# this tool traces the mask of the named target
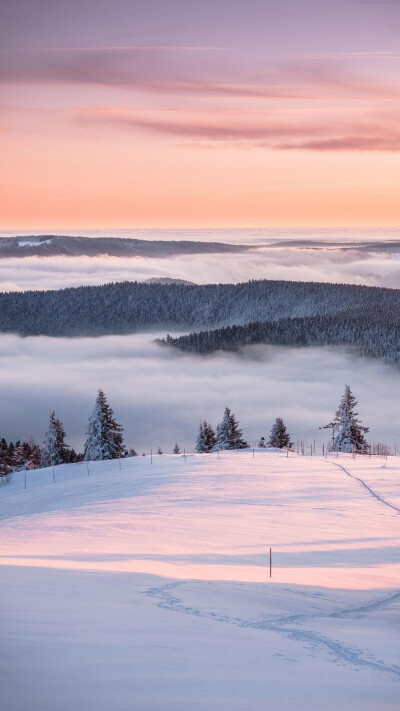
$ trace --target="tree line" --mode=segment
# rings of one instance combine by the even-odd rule
[[[54,411],[50,411],[49,422],[42,446],[37,445],[31,438],[23,442],[7,443],[5,439],[0,440],[0,478],[8,478],[14,469],[34,469],[79,461],[106,460],[129,456],[138,456],[134,448],[126,449],[123,439],[123,427],[116,420],[103,390],[99,389],[93,411],[88,422],[84,452],[78,455],[66,442],[66,434],[62,423],[56,416]],[[338,408],[332,421],[320,429],[327,428],[333,430],[329,447],[332,451],[365,453],[371,451],[364,435],[370,430],[362,425],[355,410],[357,402],[348,384],[346,387]],[[199,453],[219,452],[225,450],[239,450],[248,448],[249,444],[243,437],[243,432],[234,413],[226,406],[221,422],[215,428],[206,420],[201,420],[194,450]],[[258,444],[260,448],[292,449],[293,443],[282,418],[278,416],[272,426],[269,438],[261,437]],[[181,449],[176,441],[172,453],[179,454]],[[157,451],[159,455],[163,453],[160,446]]]

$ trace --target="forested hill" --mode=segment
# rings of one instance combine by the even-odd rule
[[[351,307],[333,314],[321,314],[307,317],[285,318],[274,321],[257,322],[244,325],[235,325],[209,331],[203,331],[173,338],[169,335],[164,339],[158,340],[160,344],[178,348],[184,351],[205,354],[209,354],[218,350],[235,351],[246,345],[263,344],[289,346],[345,346],[351,348],[359,355],[375,358],[382,358],[394,364],[400,365],[400,311],[398,307],[394,310],[390,305],[369,304]]]
[[[148,329],[182,330],[193,329],[213,329],[231,325],[237,326],[257,322],[272,322],[280,319],[332,315],[357,307],[358,328],[362,330],[365,323],[372,318],[374,323],[386,313],[386,320],[397,319],[400,309],[400,290],[350,285],[260,280],[237,284],[194,285],[126,282],[49,291],[10,292],[0,294],[0,331],[17,333],[22,335],[75,336],[94,336],[131,333]]]
[[[103,255],[121,257],[131,257],[164,258],[179,255],[209,253],[237,253],[250,250],[252,245],[234,245],[225,243],[182,240],[146,240],[134,238],[108,237],[94,237],[51,235],[35,236],[0,237],[0,258],[21,258],[33,256],[40,257],[69,256],[73,257],[82,256],[93,257]]]

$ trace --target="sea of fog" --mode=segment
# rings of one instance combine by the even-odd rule
[[[268,434],[274,420],[278,415],[284,418],[294,441],[302,439],[309,443],[315,439],[320,443],[327,440],[329,431],[317,429],[330,422],[346,383],[350,383],[359,401],[358,410],[362,421],[371,427],[370,437],[372,441],[400,442],[398,407],[400,399],[400,380],[398,370],[381,362],[357,358],[342,350],[330,349],[300,349],[259,346],[249,347],[239,354],[217,354],[205,357],[186,354],[153,344],[154,334],[79,339],[23,338],[13,335],[0,335],[0,385],[2,396],[0,415],[0,435],[10,439],[32,435],[37,441],[42,442],[50,410],[54,408],[65,426],[69,443],[81,450],[86,425],[99,387],[104,389],[119,421],[124,425],[126,443],[141,452],[159,447],[170,453],[176,440],[191,451],[200,419],[207,418],[214,426],[220,420],[225,406],[232,407],[250,442]]]
[[[359,401],[361,419],[371,427],[371,439],[400,443],[398,404],[400,397],[399,370],[380,362],[358,358],[342,350],[276,348],[261,346],[249,348],[238,354],[218,354],[206,357],[193,356],[161,348],[151,341],[160,333],[88,339],[19,338],[13,335],[0,335],[0,384],[2,396],[0,415],[0,436],[15,439],[31,435],[40,442],[45,431],[49,411],[54,408],[66,427],[70,443],[80,450],[87,422],[98,387],[103,387],[125,430],[127,444],[141,451],[160,446],[169,452],[176,441],[190,450],[193,446],[199,419],[206,418],[217,425],[226,404],[237,413],[247,438],[252,441],[268,434],[273,420],[280,415],[286,420],[294,440],[323,441],[328,433],[317,428],[331,421],[345,384],[350,383]],[[267,246],[275,241],[304,239],[341,241],[400,238],[399,231],[309,230],[165,230],[78,231],[68,233],[92,236],[127,236],[151,239],[190,239],[255,244],[257,248],[241,254],[201,254],[164,259],[99,257],[1,259],[0,264],[0,290],[45,289],[157,277],[179,278],[197,282],[233,282],[262,278],[339,282],[400,287],[400,255],[339,249],[306,249]]]
[[[215,241],[246,244],[255,247],[243,253],[207,254],[188,255],[157,259],[140,257],[126,258],[104,256],[94,257],[50,257],[46,258],[0,259],[0,291],[62,288],[67,286],[96,285],[113,281],[134,280],[143,281],[153,277],[182,279],[199,283],[215,282],[224,283],[246,281],[250,279],[284,279],[306,281],[336,282],[377,286],[400,287],[400,253],[368,252],[345,248],[347,243],[357,241],[400,239],[400,230],[257,230],[182,230],[64,231],[67,234],[82,234],[86,236],[136,237],[146,239]],[[340,242],[343,246],[322,248],[316,245],[305,249],[298,246],[270,246],[288,240],[296,242],[301,239],[315,242],[319,240]],[[2,232],[0,237],[18,233]]]

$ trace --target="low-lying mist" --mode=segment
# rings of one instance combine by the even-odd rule
[[[182,279],[199,283],[235,283],[252,279],[271,279],[347,283],[373,286],[400,287],[400,254],[368,253],[363,251],[342,249],[301,249],[294,247],[262,248],[239,254],[202,254],[161,259],[140,258],[92,257],[31,257],[0,260],[0,291],[39,289],[57,289],[70,286],[95,285],[116,281],[133,280],[143,281],[155,277]]]
[[[358,358],[338,349],[300,349],[254,346],[236,354],[219,353],[208,357],[192,356],[158,346],[151,341],[162,333],[83,339],[22,338],[12,335],[0,336],[0,383],[2,394],[0,421],[0,435],[13,440],[31,435],[40,443],[46,428],[49,412],[52,408],[64,424],[69,443],[79,450],[83,446],[85,428],[99,387],[103,388],[119,422],[124,425],[126,445],[135,447],[139,453],[160,447],[170,453],[175,442],[192,450],[200,419],[205,418],[216,426],[227,404],[235,412],[249,442],[267,436],[275,417],[283,417],[294,440],[327,442],[328,430],[319,431],[318,427],[331,421],[346,383],[350,384],[359,402],[358,409],[362,422],[372,428],[368,439],[393,445],[400,436],[397,411],[400,394],[400,378],[397,370],[380,362]]]

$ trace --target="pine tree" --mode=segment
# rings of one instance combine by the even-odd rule
[[[242,437],[242,431],[239,426],[235,416],[227,406],[224,412],[223,421],[217,426],[216,442],[211,451],[226,450],[232,450],[248,448],[248,444]]]
[[[346,385],[344,394],[332,422],[325,426],[327,428],[332,428],[333,432],[332,443],[332,450],[344,452],[352,452],[354,447],[356,452],[361,452],[366,451],[368,445],[363,434],[368,432],[370,428],[362,426],[360,422],[357,418],[358,413],[354,411],[357,402],[351,391],[350,386]]]
[[[0,480],[4,481],[4,479],[8,481],[12,470],[10,465],[9,456],[9,448],[5,439],[3,437],[0,443]]]
[[[211,451],[216,443],[216,438],[215,433],[211,425],[204,419],[201,423],[200,421],[199,432],[196,441],[195,451],[203,453]]]
[[[85,460],[104,460],[116,458],[124,455],[124,449],[122,433],[124,429],[114,420],[114,413],[107,401],[107,399],[103,391],[99,389],[94,409],[89,421],[87,432],[87,438],[84,450],[84,456]]]
[[[204,421],[204,441],[205,451],[208,452],[212,451],[216,443],[216,435],[212,426],[206,421]]]
[[[45,467],[58,465],[69,460],[69,449],[65,443],[65,431],[62,424],[59,419],[55,417],[55,412],[51,411],[50,413],[48,429],[45,436],[42,448],[41,459],[41,464]]]
[[[196,440],[195,451],[201,453],[203,453],[207,451],[207,450],[205,446],[205,421],[201,421],[199,427],[199,431]]]
[[[175,454],[179,454],[180,452],[180,448],[177,442],[176,442],[174,447],[173,449],[173,453]]]
[[[14,449],[12,464],[19,470],[24,469],[37,469],[41,467],[41,449],[34,441],[32,437],[28,439],[21,444],[18,440]]]
[[[293,444],[290,440],[290,435],[287,431],[284,423],[282,418],[278,417],[275,422],[272,428],[270,436],[268,441],[267,446],[282,449],[291,448]]]

